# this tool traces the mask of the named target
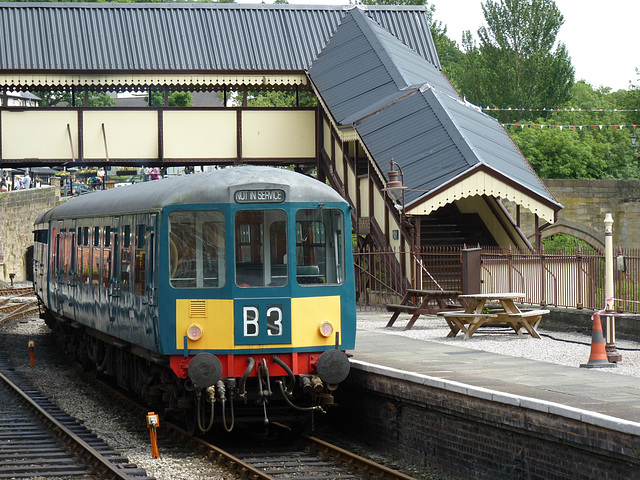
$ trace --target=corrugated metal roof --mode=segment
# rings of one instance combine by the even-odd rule
[[[195,71],[218,70],[244,71],[261,70],[303,70],[310,66],[352,6],[312,6],[213,4],[37,3],[0,3],[0,69],[20,71],[114,71]],[[437,62],[428,28],[424,6],[410,7],[366,7],[366,12],[381,18],[392,32],[405,31],[406,43],[430,62]]]
[[[372,112],[371,105],[380,103],[382,98],[390,102],[406,93],[409,87],[419,87],[426,83],[457,97],[456,91],[440,71],[409,47],[401,42],[389,32],[358,10],[353,10],[347,16],[326,47],[308,70],[310,77],[322,95],[337,124],[350,124],[363,116]]]
[[[342,23],[328,44],[307,72],[338,125],[353,125],[382,172],[387,172],[391,157],[402,167],[408,189],[405,194],[407,205],[417,202],[431,191],[481,166],[485,166],[506,178],[514,180],[518,186],[557,210],[561,207],[546,188],[498,122],[465,102],[439,70],[372,20],[354,9]]]

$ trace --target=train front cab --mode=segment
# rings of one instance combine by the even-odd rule
[[[306,409],[322,409],[333,402],[332,392],[348,374],[349,362],[344,350],[354,349],[356,324],[349,206],[343,203],[257,203],[238,201],[234,203],[204,208],[197,205],[173,206],[164,210],[161,224],[167,226],[159,258],[168,258],[167,275],[160,274],[160,313],[168,319],[175,318],[173,330],[162,328],[162,341],[169,352],[173,371],[196,389],[206,390],[210,400],[234,401],[259,403],[265,408],[271,398],[279,397],[292,407]]]

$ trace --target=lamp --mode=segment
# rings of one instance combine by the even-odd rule
[[[405,212],[405,191],[409,188],[404,185],[404,175],[401,166],[391,158],[390,163],[391,169],[388,173],[388,181],[385,188],[381,191],[388,191],[395,201],[401,200],[401,226],[413,229],[413,224],[407,220]],[[399,169],[395,171],[394,166]],[[398,178],[398,173],[400,176],[400,181]]]
[[[402,208],[404,214],[404,193],[407,188],[404,184],[404,177],[402,169],[400,165],[391,158],[390,163],[391,169],[388,173],[388,181],[385,188],[381,189],[384,191],[388,191],[391,195],[396,201],[402,198]],[[394,170],[394,166],[398,166],[398,171]],[[401,180],[398,179],[398,174],[400,175]]]

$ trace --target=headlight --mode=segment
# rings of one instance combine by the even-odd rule
[[[319,332],[322,336],[327,337],[329,337],[333,332],[333,327],[331,323],[327,322],[323,322],[319,327]]]
[[[195,341],[201,338],[203,332],[202,327],[199,323],[193,323],[188,327],[187,332],[187,336],[189,340]]]

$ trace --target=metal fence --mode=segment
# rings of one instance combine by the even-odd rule
[[[481,288],[483,293],[513,291],[525,293],[525,302],[531,304],[594,310],[604,307],[605,257],[603,252],[592,250],[583,253],[580,248],[535,252],[510,248],[481,247]],[[358,307],[362,310],[383,308],[386,303],[398,303],[408,288],[462,290],[462,247],[429,247],[412,252],[391,250],[365,249],[354,253]],[[614,256],[614,293],[617,311],[640,313],[640,249],[618,249]]]

